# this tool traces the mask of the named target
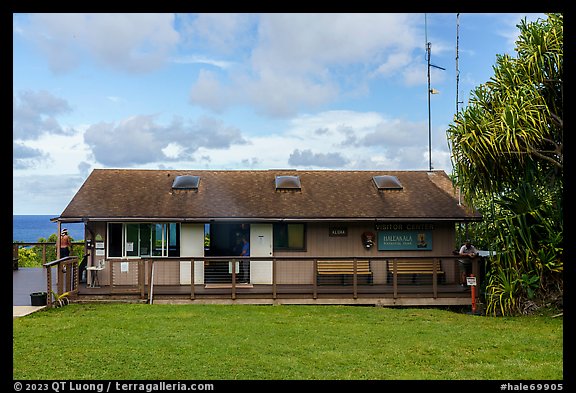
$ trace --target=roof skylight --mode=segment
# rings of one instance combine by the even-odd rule
[[[299,176],[276,176],[275,181],[276,190],[282,189],[283,190],[300,190],[301,188],[301,184]]]
[[[172,185],[172,189],[188,189],[197,190],[199,185],[200,177],[192,175],[179,175],[181,176],[176,176],[174,180]]]
[[[379,176],[373,176],[373,180],[376,186],[380,190],[386,190],[403,189],[402,185],[396,176],[386,175]]]

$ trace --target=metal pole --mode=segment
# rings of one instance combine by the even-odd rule
[[[431,43],[427,41],[427,68],[428,90],[428,139],[429,149],[428,147],[429,153],[429,171],[432,171],[431,147],[431,109],[430,96],[431,92],[430,79],[430,67],[431,47]]]
[[[456,28],[456,59],[455,57],[456,63],[456,115],[458,114],[459,110],[459,73],[460,75],[459,68],[459,13],[457,13],[456,20],[457,25]]]

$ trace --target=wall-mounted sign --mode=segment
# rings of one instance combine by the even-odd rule
[[[329,229],[329,236],[332,237],[344,237],[348,236],[348,232],[347,227],[343,226],[330,226]]]
[[[377,236],[378,238],[378,251],[397,250],[432,250],[432,231],[398,230],[400,231],[385,230],[387,231],[379,231]]]
[[[102,249],[106,248],[104,246],[104,242],[96,242],[95,245],[96,249]]]
[[[419,231],[434,230],[434,224],[428,223],[375,223],[375,231]]]

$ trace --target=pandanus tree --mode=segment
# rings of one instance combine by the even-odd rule
[[[532,307],[561,298],[563,291],[562,273],[563,269],[563,22],[563,14],[547,14],[547,18],[531,22],[522,21],[518,24],[519,36],[516,42],[516,56],[497,55],[493,78],[472,90],[468,105],[458,113],[447,131],[447,139],[452,151],[453,179],[467,203],[477,207],[487,220],[476,231],[484,243],[498,253],[492,259],[486,287],[487,313],[509,315],[526,312]]]

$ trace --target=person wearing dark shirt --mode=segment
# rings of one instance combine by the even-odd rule
[[[242,267],[242,283],[249,283],[249,281],[250,261],[246,259],[241,261]],[[242,257],[246,257],[250,256],[250,244],[246,238],[246,236],[242,237],[242,250],[240,256]]]

